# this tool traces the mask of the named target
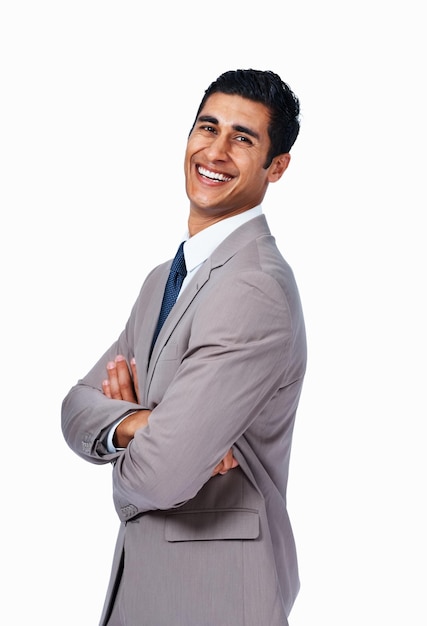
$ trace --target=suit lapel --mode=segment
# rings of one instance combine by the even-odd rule
[[[210,275],[211,269],[210,259],[207,260],[189,283],[178,299],[164,323],[153,349],[150,360],[148,364],[147,381],[147,388],[149,388],[157,360],[161,351],[171,335],[178,323],[193,301],[202,287],[208,280]]]
[[[271,235],[264,215],[260,215],[239,227],[226,238],[213,252],[202,265],[178,299],[161,329],[148,364],[147,379],[147,392],[150,386],[157,360],[165,344],[169,339],[178,323],[205,284],[209,281],[212,270],[222,266],[244,246],[258,237],[264,235]],[[153,334],[161,302],[162,294],[159,299],[153,297],[154,302],[149,308],[153,307]],[[166,267],[168,272],[171,263],[167,263]],[[154,306],[158,307],[154,313]]]

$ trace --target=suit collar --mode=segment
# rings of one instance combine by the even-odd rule
[[[224,264],[242,248],[258,237],[271,234],[264,214],[261,214],[238,227],[213,251],[210,257],[211,265],[211,269]]]
[[[185,243],[184,250],[186,265],[189,276],[201,266],[201,265],[224,240],[235,230],[250,220],[262,214],[262,207],[259,205],[244,212],[222,220],[204,229],[192,237],[188,238]]]

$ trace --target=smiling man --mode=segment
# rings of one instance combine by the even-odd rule
[[[186,193],[189,199],[188,237],[180,244],[176,258],[156,268],[147,276],[123,332],[84,378],[72,388],[63,402],[62,427],[67,444],[79,455],[92,463],[112,465],[114,502],[121,524],[100,626],[285,626],[299,588],[296,550],[286,506],[286,494],[293,428],[306,366],[306,341],[301,303],[292,270],[281,255],[270,232],[261,205],[269,184],[279,180],[290,163],[290,150],[299,132],[299,100],[277,74],[269,71],[239,70],[224,73],[206,90],[189,136],[185,156]]]
[[[265,194],[269,183],[279,179],[288,165],[290,157],[288,153],[279,154],[266,166],[270,145],[269,129],[270,115],[268,108],[264,104],[236,95],[231,95],[216,92],[205,102],[189,137],[185,159],[186,189],[190,202],[189,233],[193,235],[221,219],[242,213],[260,204]]]

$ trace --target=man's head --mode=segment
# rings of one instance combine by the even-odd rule
[[[189,232],[193,234],[220,220],[243,212],[261,203],[270,183],[279,180],[289,164],[290,156],[289,152],[298,134],[299,128],[299,101],[286,84],[275,73],[252,70],[238,70],[224,73],[207,88],[198,110],[196,118],[188,138],[185,160],[186,189],[190,204]]]
[[[268,129],[271,144],[265,165],[265,169],[270,165],[273,158],[280,154],[289,153],[298,135],[300,127],[299,119],[300,109],[299,100],[287,84],[276,74],[271,71],[266,71],[250,69],[245,70],[239,69],[225,72],[212,82],[205,92],[196,115],[196,121],[208,98],[214,93],[220,92],[225,94],[236,95],[264,104],[270,110],[270,123]]]

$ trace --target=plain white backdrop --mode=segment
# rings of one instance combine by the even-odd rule
[[[150,267],[171,257],[186,225],[188,204],[184,191],[183,160],[186,138],[205,87],[224,70],[249,67],[276,70],[301,98],[302,125],[287,173],[267,194],[263,208],[281,249],[296,274],[304,305],[309,345],[309,365],[296,425],[289,488],[289,508],[298,547],[302,587],[290,620],[290,626],[426,626],[426,561],[425,363],[426,343],[426,147],[425,33],[421,2],[311,0],[253,3],[246,1],[199,3],[76,0],[72,2],[4,0],[0,8],[0,130],[2,417],[2,612],[9,626],[32,624],[96,626],[104,598],[118,523],[111,499],[110,469],[85,463],[67,448],[60,430],[61,399],[118,335]]]

